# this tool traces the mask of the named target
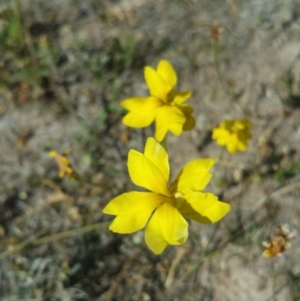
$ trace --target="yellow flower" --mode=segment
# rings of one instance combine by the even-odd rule
[[[251,126],[250,121],[246,118],[239,120],[226,120],[221,123],[219,127],[213,129],[212,139],[216,140],[217,144],[221,146],[226,146],[228,152],[232,154],[238,151],[245,151],[247,147],[247,142],[252,136],[250,132]]]
[[[146,97],[134,97],[126,99],[120,103],[122,107],[129,111],[123,119],[123,123],[127,126],[135,128],[141,128],[149,126],[155,119],[156,125],[155,137],[158,141],[162,141],[169,130],[171,132],[178,137],[183,131],[191,130],[195,125],[195,119],[190,115],[193,113],[193,109],[189,105],[185,104],[186,100],[191,97],[191,92],[180,92],[174,89],[174,88],[177,83],[177,75],[171,64],[165,60],[161,60],[158,65],[156,70],[148,66],[145,67],[144,72],[145,79],[149,89],[150,96]]]
[[[147,225],[145,232],[145,241],[149,248],[156,254],[162,253],[168,244],[173,245],[182,245],[186,240],[188,236],[188,224],[185,218],[190,218],[198,222],[206,224],[217,222],[227,214],[230,209],[230,205],[224,202],[220,202],[216,196],[210,193],[201,192],[209,182],[212,176],[209,171],[216,161],[213,159],[198,159],[190,162],[185,165],[175,180],[168,187],[169,173],[168,155],[164,148],[153,138],[148,138],[145,148],[144,154],[131,149],[128,156],[128,164],[129,174],[133,183],[151,191],[152,192],[144,192],[134,191],[122,194],[111,201],[102,211],[106,214],[116,215],[109,229],[115,232],[124,234],[136,232]]]
[[[62,155],[53,150],[49,153],[50,156],[54,158],[59,168],[59,174],[58,174],[60,178],[67,177],[71,178],[75,176],[75,173],[71,164],[67,156],[71,151],[72,150],[66,150]]]

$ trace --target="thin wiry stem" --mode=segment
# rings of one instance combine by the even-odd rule
[[[28,246],[32,245],[35,246],[67,238],[75,236],[89,232],[95,230],[102,230],[107,229],[108,226],[110,222],[103,222],[99,223],[93,224],[90,225],[57,233],[47,236],[39,238],[42,234],[44,234],[47,229],[43,229],[27,239],[16,245],[1,253],[0,254],[0,260],[1,260],[24,249]]]

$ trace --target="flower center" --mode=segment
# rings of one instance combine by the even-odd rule
[[[175,204],[174,204],[176,208],[180,211],[181,208],[185,205],[186,201],[183,194],[180,192],[175,192],[173,195],[175,200]]]
[[[175,105],[175,103],[173,102],[175,95],[175,93],[173,89],[167,94],[167,103],[170,105]]]

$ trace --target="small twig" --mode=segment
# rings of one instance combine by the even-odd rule
[[[300,182],[295,182],[289,184],[274,191],[268,195],[263,197],[252,206],[253,213],[254,212],[260,208],[262,206],[268,202],[273,198],[275,198],[283,195],[295,189],[296,188],[300,188]]]

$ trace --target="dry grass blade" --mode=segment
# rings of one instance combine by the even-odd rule
[[[89,232],[97,229],[98,230],[102,230],[105,229],[106,231],[110,222],[102,222],[100,223],[94,224],[79,228],[65,231],[51,235],[38,239],[33,242],[34,245],[38,245],[55,241],[66,238],[71,237]]]
[[[253,212],[254,212],[264,205],[264,204],[268,202],[273,198],[281,197],[281,196],[290,192],[297,188],[300,188],[300,182],[296,181],[298,182],[291,183],[276,190],[269,194],[270,195],[265,196],[258,201],[252,207]]]
[[[170,288],[175,278],[175,273],[177,265],[178,266],[187,250],[188,249],[186,249],[182,247],[176,249],[176,255],[171,264],[167,277],[165,282],[165,286],[167,289]]]
[[[102,222],[100,223],[94,224],[79,228],[65,231],[51,235],[40,238],[36,238],[44,234],[47,229],[43,229],[34,235],[15,246],[14,246],[0,254],[0,260],[1,260],[26,248],[27,246],[34,245],[34,246],[55,241],[62,239],[71,237],[89,232],[95,230],[107,229],[109,222]]]
[[[11,255],[21,251],[22,250],[34,242],[37,238],[45,233],[46,229],[42,229],[42,230],[31,236],[29,238],[14,246],[10,246],[9,249],[1,253],[0,254],[0,260],[2,260]]]

